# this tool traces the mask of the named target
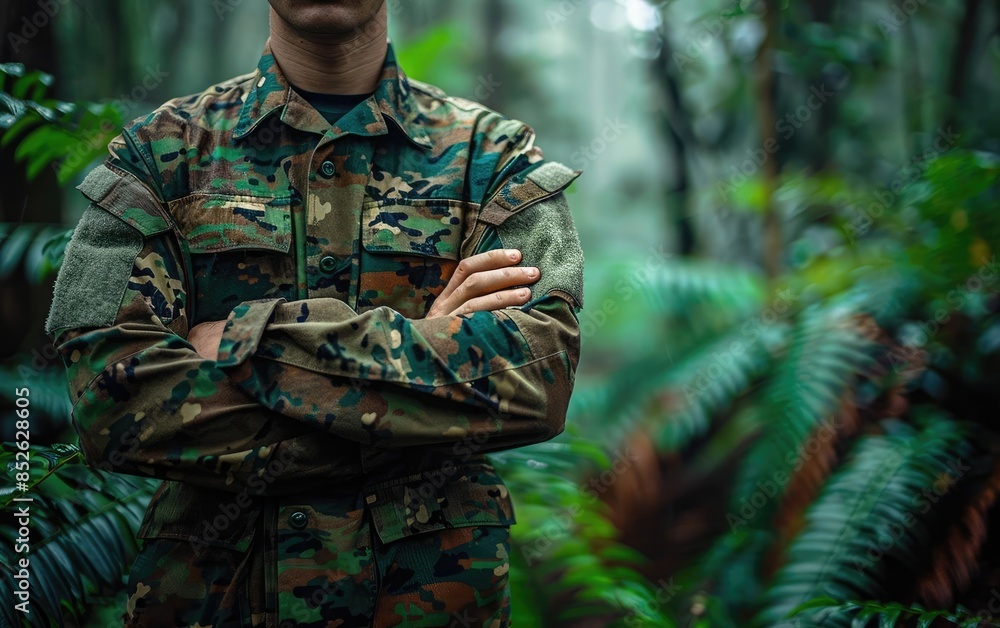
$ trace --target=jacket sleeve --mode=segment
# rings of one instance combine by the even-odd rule
[[[578,174],[559,164],[542,162],[529,129],[516,143],[499,152],[487,178],[489,192],[481,206],[476,225],[463,248],[463,256],[503,247],[522,249],[522,264],[541,268],[541,280],[532,286],[532,300],[525,306],[418,320],[407,318],[385,305],[359,314],[340,300],[321,298],[288,303],[281,300],[247,302],[234,309],[227,322],[218,360],[223,369],[241,368],[242,376],[233,379],[265,406],[351,440],[380,447],[407,447],[476,439],[480,451],[495,451],[546,440],[562,432],[581,348],[577,313],[582,306],[583,256],[563,191]],[[345,396],[335,393],[352,383],[360,389],[357,395]]]
[[[203,360],[185,339],[188,329],[185,307],[188,292],[179,259],[181,254],[157,195],[113,158],[92,172],[82,187],[92,200],[75,231],[56,282],[54,297],[46,327],[66,367],[73,408],[72,419],[86,463],[103,470],[175,480],[210,488],[261,495],[289,493],[336,482],[358,466],[344,465],[345,456],[356,455],[357,446],[326,435],[265,408],[232,383],[214,361]]]

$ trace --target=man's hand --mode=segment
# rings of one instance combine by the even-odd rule
[[[218,356],[218,351],[227,320],[205,322],[195,325],[190,331],[187,339],[189,343],[193,345],[198,354],[202,357],[208,360],[216,360]]]
[[[496,249],[461,260],[448,284],[434,302],[426,318],[468,314],[473,312],[494,310],[509,306],[524,305],[530,298],[530,290],[526,288],[509,289],[514,286],[535,283],[541,276],[537,267],[512,267],[522,259],[518,249]]]

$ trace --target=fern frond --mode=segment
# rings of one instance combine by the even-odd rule
[[[21,382],[30,382],[33,429],[39,429],[44,425],[43,420],[49,421],[51,426],[55,428],[54,433],[61,435],[65,432],[75,438],[71,431],[71,420],[72,402],[69,396],[65,372],[58,357],[49,357],[41,353],[15,355],[10,364],[0,364],[0,380],[13,385],[0,388],[0,400],[8,401],[12,409],[17,399],[16,391]]]
[[[809,611],[823,609],[831,615],[852,619],[851,628],[864,628],[870,625],[889,628],[914,625],[918,628],[929,628],[933,625],[942,625],[940,621],[946,621],[953,625],[965,628],[979,628],[983,626],[996,626],[1000,624],[986,613],[974,613],[961,605],[953,611],[945,610],[929,610],[918,604],[910,606],[894,602],[887,603],[875,601],[853,602],[842,603],[832,598],[819,598],[799,606],[790,613],[791,618]]]
[[[768,317],[782,314],[791,307],[791,302],[777,294],[769,299],[765,278],[759,273],[710,262],[686,260],[660,265],[652,269],[633,269],[635,273],[643,272],[643,295],[656,311],[663,315],[664,329],[684,332],[674,334],[678,347],[699,345],[703,340],[745,325],[761,314],[761,310],[773,306],[782,311],[769,313]]]
[[[136,553],[135,535],[142,520],[147,503],[159,482],[120,474],[105,474],[84,465],[76,447],[60,445],[52,448],[33,447],[28,451],[31,462],[27,493],[5,487],[0,492],[0,503],[9,513],[26,506],[30,511],[29,554],[17,553],[15,541],[19,527],[11,520],[0,526],[0,565],[0,594],[8,601],[15,600],[13,575],[21,557],[29,560],[32,625],[84,625],[96,601],[104,600],[123,605],[124,576]],[[0,623],[12,626],[21,625],[27,616],[18,613],[9,602],[0,609]],[[5,442],[0,458],[0,466],[18,470],[17,447]],[[13,502],[20,497],[30,497],[32,502]]]
[[[762,484],[776,484],[777,495],[766,497],[761,504],[754,504],[754,526],[767,527],[780,501],[780,495],[789,481],[815,453],[804,448],[810,437],[820,429],[837,433],[841,400],[857,375],[872,363],[873,342],[860,333],[853,317],[840,310],[815,307],[806,310],[800,318],[786,357],[778,365],[773,379],[761,393],[761,403],[746,415],[746,430],[759,430],[761,434],[748,453],[731,497],[731,508],[735,513],[760,492]]]
[[[864,596],[884,596],[887,584],[883,578],[891,563],[913,569],[916,550],[927,537],[929,512],[927,496],[944,477],[950,484],[958,480],[962,461],[970,459],[971,447],[966,434],[955,422],[945,419],[934,419],[918,432],[901,425],[898,434],[865,437],[856,444],[848,460],[830,480],[817,500],[807,513],[804,530],[789,548],[787,562],[779,571],[763,599],[763,607],[755,622],[763,626],[778,626],[794,608],[815,598],[824,597],[845,601]],[[846,626],[849,622],[843,616],[816,610],[801,618],[812,625]]]
[[[571,402],[570,417],[604,442],[619,443],[638,428],[647,428],[655,434],[659,445],[668,451],[681,451],[689,442],[707,432],[716,413],[730,404],[770,365],[772,354],[786,340],[789,317],[797,306],[797,298],[782,289],[769,296],[764,278],[756,273],[703,262],[684,261],[648,266],[624,266],[609,274],[632,290],[641,285],[641,294],[662,317],[663,343],[635,356],[603,378],[599,387],[576,391]]]
[[[643,558],[620,544],[607,507],[593,490],[586,489],[579,484],[576,467],[565,468],[557,462],[563,459],[584,459],[590,464],[606,468],[608,461],[603,451],[569,429],[554,442],[490,455],[493,462],[504,478],[513,498],[519,525],[512,527],[511,564],[512,605],[518,625],[565,625],[579,617],[602,617],[609,623],[628,621],[629,625],[672,626],[663,612],[655,590],[635,568]]]

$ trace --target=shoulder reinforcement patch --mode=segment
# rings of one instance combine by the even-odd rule
[[[488,224],[498,225],[520,211],[543,199],[553,196],[567,187],[581,174],[557,162],[546,162],[526,172],[515,174],[485,202],[477,219]]]
[[[495,228],[504,248],[518,248],[522,253],[522,266],[537,266],[541,271],[541,278],[531,286],[533,301],[557,289],[568,294],[574,299],[576,308],[583,308],[583,278],[584,256],[568,205],[563,194],[558,194],[547,199],[537,202],[510,216]]]
[[[170,226],[164,216],[160,202],[148,188],[131,174],[102,164],[94,168],[77,188],[92,202],[100,206],[140,231],[144,235],[151,235],[169,230]]]
[[[51,335],[60,329],[109,326],[113,324],[132,273],[133,265],[144,244],[141,233],[121,219],[92,204],[84,213],[67,247],[65,257],[57,277],[53,299],[45,329],[46,333]]]

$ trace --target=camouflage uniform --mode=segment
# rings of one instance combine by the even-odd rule
[[[578,359],[583,257],[562,190],[580,173],[544,159],[528,126],[403,76],[390,46],[376,92],[332,126],[285,80],[267,45],[256,71],[172,101],[127,126],[109,146],[111,156],[79,186],[91,202],[68,247],[47,325],[67,366],[75,426],[88,464],[111,471],[163,478],[138,533],[144,544],[130,572],[126,624],[140,626],[507,625],[509,526],[515,522],[509,493],[484,454],[550,439],[562,430]],[[494,248],[518,248],[541,273],[528,304],[490,312],[424,318],[462,258]],[[217,361],[201,359],[185,338],[195,323],[227,319]]]

